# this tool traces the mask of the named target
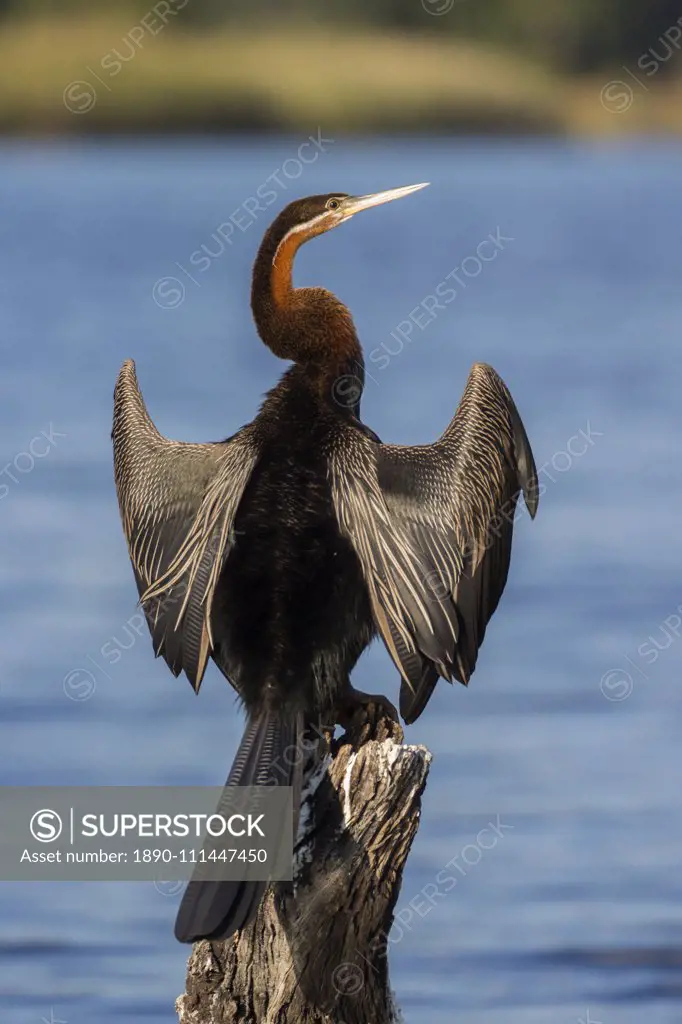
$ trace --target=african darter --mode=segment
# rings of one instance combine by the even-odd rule
[[[209,656],[236,689],[246,710],[246,729],[228,780],[228,785],[285,784],[300,792],[301,758],[286,758],[287,771],[271,770],[289,747],[298,748],[310,723],[341,722],[366,696],[353,689],[348,676],[377,631],[401,675],[400,712],[408,724],[421,715],[439,677],[467,684],[476,664],[478,651],[507,580],[516,501],[522,490],[531,516],[537,509],[537,474],[527,435],[508,389],[490,365],[474,364],[454,418],[436,443],[411,447],[385,444],[359,419],[364,357],[349,309],[324,288],[293,288],[292,267],[299,246],[365,210],[425,187],[416,185],[359,197],[338,193],[312,196],[287,205],[266,232],[254,264],[251,303],[258,335],[275,355],[292,363],[265,399],[256,418],[226,440],[202,445],[171,441],[159,434],[146,411],[132,360],[123,365],[116,385],[113,434],[116,484],[125,535],[154,646],[176,676],[183,672],[198,692]],[[253,917],[266,882],[190,881],[178,915],[175,935],[182,941],[225,938]],[[337,386],[351,378],[357,389]]]

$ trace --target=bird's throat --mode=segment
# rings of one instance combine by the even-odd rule
[[[305,238],[303,233],[290,232],[278,246],[272,259],[270,275],[270,292],[273,304],[280,312],[285,313],[291,301],[293,290],[293,266],[295,255]]]

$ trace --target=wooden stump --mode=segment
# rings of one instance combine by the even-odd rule
[[[181,1024],[392,1024],[398,1020],[388,980],[387,942],[407,857],[418,828],[422,796],[432,755],[424,748],[404,745],[402,728],[390,718],[357,715],[348,731],[332,744],[324,763],[312,773],[305,788],[296,855],[295,893],[285,882],[268,889],[254,922],[227,942],[196,942],[189,959],[185,993],[175,1003]]]

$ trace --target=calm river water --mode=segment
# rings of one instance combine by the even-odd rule
[[[680,464],[682,305],[680,254],[682,146],[652,141],[603,146],[540,143],[392,141],[330,144],[295,180],[280,171],[302,140],[77,144],[1,144],[0,274],[2,358],[0,536],[2,780],[6,783],[221,784],[242,728],[231,690],[211,667],[199,699],[154,658],[147,635],[137,636],[134,588],[113,490],[109,432],[113,383],[122,359],[134,356],[149,409],[163,433],[188,440],[219,439],[250,419],[283,366],[256,340],[248,305],[250,266],[266,222],[290,197],[331,190],[362,193],[428,179],[429,190],[361,217],[302,250],[297,280],[331,287],[350,305],[369,358],[363,417],[384,439],[418,444],[436,437],[454,411],[472,361],[490,361],[505,378],[522,413],[546,485],[537,521],[519,520],[508,589],[490,629],[470,689],[442,685],[409,736],[435,753],[421,823],[399,899],[403,923],[391,950],[392,982],[408,1024],[667,1024],[682,1019],[681,613]],[[150,884],[4,884],[0,886],[2,1024],[172,1023],[187,953],[171,936],[178,896],[164,896]],[[397,695],[396,671],[376,645],[357,668],[356,685]],[[400,322],[454,270],[456,298],[410,333]],[[457,883],[424,917],[405,909],[454,857]],[[268,178],[276,196],[268,210],[229,218]],[[504,825],[488,850],[477,847],[476,836],[491,822]],[[498,240],[495,260],[477,262],[477,246],[491,235]],[[20,453],[43,450],[42,432],[52,436],[48,453],[32,462]],[[227,244],[212,237],[221,224],[237,222]]]

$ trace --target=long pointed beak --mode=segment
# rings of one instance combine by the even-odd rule
[[[407,186],[358,197],[349,197],[343,201],[342,210],[345,219],[354,215],[359,212],[406,196],[427,186],[430,183],[421,183]]]

